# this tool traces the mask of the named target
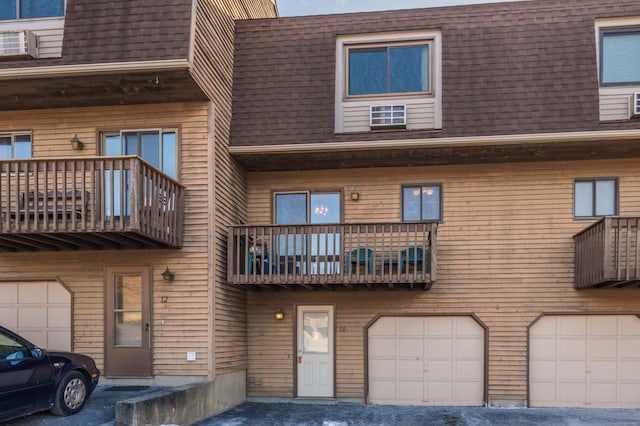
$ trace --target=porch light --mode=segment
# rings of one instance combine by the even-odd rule
[[[77,133],[69,140],[73,150],[82,150],[84,145],[82,141],[78,138]]]
[[[278,320],[283,320],[284,318],[284,312],[279,308],[278,308],[275,313],[275,319]]]
[[[352,201],[358,201],[360,196],[359,192],[354,190],[354,191],[351,192],[350,196]]]
[[[164,281],[173,281],[174,279],[174,273],[173,273],[168,269],[168,265],[165,270],[161,275]]]

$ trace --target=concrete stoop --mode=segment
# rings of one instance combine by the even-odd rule
[[[239,375],[233,373],[220,377],[214,382],[196,383],[150,393],[142,396],[117,402],[116,406],[115,426],[170,425],[190,425],[216,414],[235,407],[246,400],[246,386],[244,382],[244,373]]]

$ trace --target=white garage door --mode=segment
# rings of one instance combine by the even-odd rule
[[[582,407],[605,408],[640,408],[640,319],[633,315],[549,315],[539,319],[530,329],[530,405],[538,407]]]
[[[484,405],[484,359],[485,335],[483,327],[470,316],[406,316],[402,317],[381,317],[369,328],[368,339],[369,402],[373,404],[476,406]]]
[[[71,350],[71,294],[59,282],[0,282],[0,324],[18,333],[38,346],[50,349]]]

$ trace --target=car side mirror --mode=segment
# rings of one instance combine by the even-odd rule
[[[32,356],[37,359],[41,359],[43,357],[43,353],[42,349],[38,348],[34,348],[31,352]]]

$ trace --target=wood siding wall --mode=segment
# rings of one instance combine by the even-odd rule
[[[73,293],[73,350],[89,354],[95,358],[99,367],[103,368],[105,267],[123,265],[152,266],[153,347],[154,351],[152,375],[207,376],[207,370],[209,337],[207,333],[208,292],[207,287],[208,210],[206,200],[209,192],[207,179],[208,165],[207,156],[209,103],[184,103],[134,106],[39,110],[24,112],[0,112],[0,131],[30,130],[33,135],[33,158],[62,157],[97,154],[98,135],[101,130],[142,129],[165,127],[179,127],[179,180],[185,187],[184,244],[181,250],[91,251],[0,254],[0,280],[38,280],[59,278]],[[84,151],[72,151],[68,140],[76,133],[85,144]],[[160,275],[167,265],[176,276],[171,284],[164,283]],[[197,362],[186,362],[186,351],[197,351]],[[167,303],[162,303],[162,297],[167,297]]]
[[[248,395],[294,397],[294,316],[296,304],[336,304],[336,397],[365,398],[365,325],[379,314],[418,313],[474,313],[489,327],[488,380],[489,399],[523,400],[527,399],[527,326],[543,312],[639,312],[640,294],[636,289],[574,290],[574,235],[594,221],[573,219],[573,187],[575,178],[603,176],[619,177],[620,215],[640,215],[640,177],[637,172],[637,159],[613,161],[562,162],[315,171],[309,172],[249,173],[249,224],[272,223],[272,191],[343,189],[344,222],[375,221],[400,221],[401,184],[442,182],[443,222],[438,229],[438,278],[429,292],[250,292],[248,297],[249,337]],[[273,315],[279,307],[286,313],[284,321],[275,321]],[[359,191],[361,200],[354,202],[348,198],[353,188]]]
[[[200,154],[213,160],[207,172],[212,183],[209,189],[209,219],[213,224],[209,235],[211,239],[209,257],[214,269],[209,271],[209,278],[213,286],[213,329],[212,336],[215,362],[209,375],[218,375],[247,368],[246,293],[240,289],[226,285],[226,265],[227,225],[246,220],[246,182],[243,169],[229,156],[228,149],[231,115],[231,100],[235,19],[275,17],[274,4],[268,0],[242,0],[238,1],[216,0],[197,0],[196,13],[193,76],[212,101],[211,129],[208,150]]]

